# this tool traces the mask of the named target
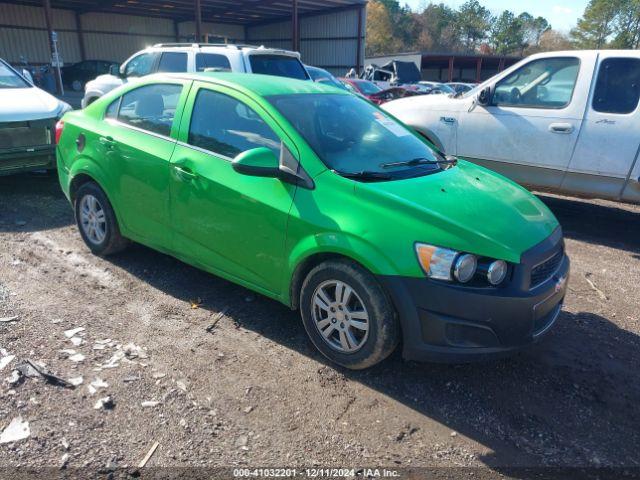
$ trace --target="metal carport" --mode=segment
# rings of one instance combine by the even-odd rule
[[[249,43],[300,51],[304,62],[342,74],[351,67],[360,68],[363,63],[366,5],[367,0],[120,0],[113,1],[87,0],[38,0],[0,1],[0,56],[14,65],[25,59],[32,64],[50,64],[53,50],[52,33],[56,31],[61,57],[66,64],[90,58],[121,61],[136,51],[149,45],[161,42],[221,41],[232,43]]]

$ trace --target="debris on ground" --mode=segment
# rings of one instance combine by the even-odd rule
[[[139,358],[144,359],[148,358],[146,353],[144,349],[132,343],[128,343],[130,344],[125,345],[122,349],[127,358],[132,359]]]
[[[212,333],[213,330],[217,324],[225,315],[229,307],[225,307],[219,312],[213,316],[212,322],[206,329],[207,333]]]
[[[6,354],[7,355],[2,355],[0,358],[0,371],[4,369],[7,366],[14,360],[15,356],[16,355],[12,355]]]
[[[0,323],[6,323],[18,321],[19,317],[17,316],[13,316],[11,317],[0,317]]]
[[[95,403],[93,408],[97,410],[103,409],[106,410],[110,410],[114,408],[115,404],[111,396],[107,396],[102,398],[101,398]]]
[[[71,337],[70,340],[74,346],[79,346],[83,344],[84,342],[84,341],[81,337],[73,336],[75,337]]]
[[[105,369],[113,368],[117,368],[119,366],[119,362],[125,358],[125,353],[121,350],[117,350],[112,356],[106,363],[102,364],[100,368]]]
[[[18,416],[19,417],[14,418],[10,423],[3,431],[0,435],[0,444],[10,443],[25,439],[30,436],[30,429],[28,421],[23,421],[22,417]]]
[[[191,309],[197,309],[201,306],[203,302],[201,298],[198,298],[194,300],[191,300]]]
[[[83,362],[85,359],[85,355],[84,355],[81,353],[76,353],[76,354],[69,356],[68,359],[73,362],[78,363]]]
[[[152,408],[160,404],[162,402],[158,401],[144,401],[140,403],[143,408]]]
[[[30,378],[34,378],[41,377],[50,384],[73,389],[76,385],[50,372],[44,367],[28,359],[27,358],[24,362],[17,366],[16,371],[17,370],[23,375]]]
[[[152,446],[138,466],[138,468],[144,468],[145,466],[148,462],[155,452],[159,445],[159,442],[156,441]]]
[[[14,386],[18,384],[22,379],[24,379],[23,375],[17,370],[13,370],[10,376],[5,379],[6,382],[10,385]]]
[[[67,465],[69,460],[69,455],[68,453],[64,453],[60,460],[59,468],[62,469],[66,468]]]
[[[90,385],[96,389],[96,390],[100,388],[107,388],[109,384],[97,376],[94,381],[92,381]]]
[[[83,377],[81,376],[77,377],[74,377],[69,379],[68,382],[74,386],[76,386],[76,387],[82,384],[83,382]]]
[[[75,336],[79,333],[85,331],[85,328],[83,327],[78,327],[76,328],[70,329],[65,331],[64,334],[67,338],[71,338]]]
[[[590,279],[591,273],[585,273],[585,279],[589,285],[597,294],[600,299],[604,301],[607,301],[608,299],[607,295],[595,285],[595,283]]]

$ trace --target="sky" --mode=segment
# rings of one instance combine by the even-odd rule
[[[480,3],[487,8],[494,14],[498,14],[505,10],[510,10],[517,14],[527,11],[534,16],[543,16],[548,20],[554,29],[568,33],[570,29],[575,26],[579,17],[581,17],[589,0],[480,0]],[[400,0],[401,5],[405,3],[415,10],[421,6],[430,3],[430,0]],[[431,0],[432,3],[444,3],[451,7],[456,8],[463,4],[465,0]]]

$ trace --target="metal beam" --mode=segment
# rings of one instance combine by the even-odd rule
[[[86,50],[84,37],[84,33],[81,20],[81,14],[76,11],[75,14],[75,21],[77,34],[78,38],[79,46],[81,60],[86,60]]]
[[[359,77],[361,66],[362,38],[363,34],[362,29],[362,18],[364,10],[364,5],[357,9],[358,16],[357,29],[357,37],[356,60],[356,72]]]
[[[202,17],[201,0],[195,0],[195,26],[196,42],[202,42]]]
[[[55,49],[53,40],[52,19],[52,13],[51,9],[50,0],[43,0],[43,3],[49,43],[51,57],[53,60]],[[55,69],[56,93],[61,94],[63,93],[63,89],[61,79],[61,74],[59,64],[57,62],[56,67],[52,67]]]
[[[300,43],[299,26],[298,21],[299,23],[298,10],[298,0],[292,0],[292,13],[291,11],[292,16],[291,20],[292,26],[292,51],[299,51],[300,47]]]

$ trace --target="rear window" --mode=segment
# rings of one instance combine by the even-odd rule
[[[198,53],[195,58],[196,60],[196,71],[201,72],[208,68],[221,70],[226,71],[230,71],[231,67],[230,63],[228,59],[225,55],[217,54],[202,53]]]
[[[118,120],[123,123],[164,136],[169,136],[174,118],[176,108],[182,89],[182,85],[166,84],[150,84],[130,91],[123,95],[118,112]]]
[[[158,68],[158,72],[187,72],[187,53],[171,52],[166,52],[162,54]]]
[[[625,114],[631,113],[636,109],[640,96],[640,60],[631,58],[607,58],[601,64],[597,79],[592,106],[595,111],[606,113]]]
[[[250,55],[250,61],[252,73],[263,74],[286,77],[297,79],[306,80],[309,78],[301,62],[296,57],[292,57],[279,55]]]

